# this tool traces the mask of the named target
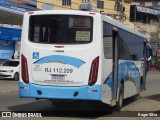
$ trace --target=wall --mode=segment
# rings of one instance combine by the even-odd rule
[[[84,0],[71,0],[71,6],[62,6],[62,0],[39,0],[39,2],[37,2],[37,8],[42,9],[48,9],[59,10],[63,10],[70,9],[79,10],[79,5],[82,1],[86,1]],[[101,0],[104,1],[104,9],[99,9],[97,7],[97,0],[90,0],[90,3],[91,1],[93,7],[92,8],[98,12],[100,12],[102,10],[106,13],[109,14],[118,14],[120,13],[114,10],[115,1],[117,0]],[[128,18],[129,18],[130,12],[130,0],[124,0],[124,3],[123,3],[125,7],[125,14],[127,17]],[[123,23],[127,25],[131,24],[130,23],[129,20],[127,20]]]

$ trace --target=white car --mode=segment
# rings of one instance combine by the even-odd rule
[[[9,60],[7,61],[0,66],[0,78],[4,78],[2,79],[7,78],[17,80],[19,80],[19,60]]]

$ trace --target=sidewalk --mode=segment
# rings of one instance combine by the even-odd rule
[[[160,74],[160,71],[148,71],[148,74]]]

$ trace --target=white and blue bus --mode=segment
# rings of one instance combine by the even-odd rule
[[[123,24],[111,18],[99,13],[91,12],[67,10],[47,10],[45,11],[37,11],[29,12],[24,14],[21,47],[21,66],[19,86],[19,93],[20,97],[25,98],[47,99],[53,101],[63,101],[67,100],[76,101],[93,101],[102,102],[115,107],[120,110],[123,103],[123,99],[140,94],[140,88],[145,87],[145,74],[146,44],[146,39],[144,35],[129,28]]]

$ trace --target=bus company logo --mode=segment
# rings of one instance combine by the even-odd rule
[[[12,117],[11,114],[11,112],[2,112],[2,117]]]

